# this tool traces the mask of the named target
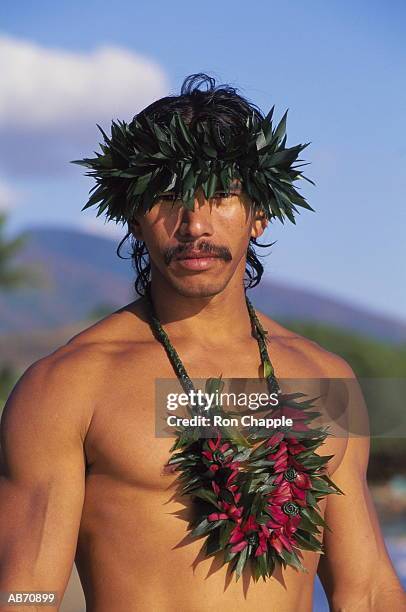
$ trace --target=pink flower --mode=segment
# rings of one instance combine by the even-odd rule
[[[278,553],[282,553],[283,548],[287,549],[290,553],[293,549],[293,546],[290,538],[286,537],[282,529],[278,529],[272,531],[269,541],[270,546],[272,546]]]
[[[273,462],[273,469],[276,475],[274,482],[279,487],[272,493],[275,503],[281,503],[288,500],[286,496],[296,501],[301,505],[305,505],[306,499],[306,490],[311,488],[311,482],[309,476],[305,473],[304,468],[296,459],[295,456],[306,449],[294,436],[280,441],[279,446],[276,451],[266,456],[267,460]]]
[[[234,484],[229,484],[230,480],[230,476],[226,481],[226,485],[225,488],[233,494],[233,498],[237,504],[240,500],[242,494],[238,492],[238,485]],[[214,480],[212,482],[212,486],[213,490],[217,496],[219,496],[221,489],[220,485]]]
[[[243,508],[239,508],[234,504],[230,504],[220,500],[219,505],[222,512],[218,513],[212,513],[206,518],[210,521],[223,520],[230,519],[234,520],[238,522],[241,518],[243,512]]]
[[[288,446],[285,441],[279,443],[279,448],[275,452],[270,454],[266,456],[266,460],[275,462],[273,467],[275,473],[281,472],[287,469],[289,459]]]
[[[280,503],[284,501],[288,501],[287,496],[289,490],[289,499],[293,500],[301,505],[305,505],[306,501],[306,491],[311,488],[311,481],[309,476],[304,472],[298,472],[295,468],[291,467],[284,472],[280,472],[276,477],[273,484],[279,485],[272,494],[273,503]],[[281,499],[282,493],[285,499]]]
[[[225,466],[230,467],[232,464],[233,453],[229,453],[226,457],[224,454],[230,447],[230,443],[221,443],[221,436],[219,432],[216,440],[210,439],[206,442],[209,450],[202,451],[202,455],[212,464],[208,467],[210,471],[215,472],[219,470],[220,468]]]
[[[275,492],[268,496],[270,502],[267,507],[268,512],[273,517],[265,524],[272,530],[269,543],[279,554],[284,548],[291,552],[295,541],[293,536],[299,526],[301,518],[298,512],[298,503],[292,502],[292,498],[289,483],[286,479]]]
[[[295,408],[288,406],[282,406],[275,410],[272,414],[273,418],[280,418],[284,415],[286,419],[291,418],[293,422],[292,430],[301,431],[306,431],[310,430],[307,424],[302,421],[309,419],[305,411]]]
[[[266,552],[270,533],[266,525],[258,524],[253,515],[250,515],[244,524],[240,524],[235,527],[231,533],[229,543],[232,544],[231,552],[235,553],[240,552],[246,548],[250,544],[256,547],[255,556],[259,556]]]
[[[284,433],[282,432],[276,432],[266,441],[265,445],[266,447],[270,447],[274,446],[280,442],[284,437]]]
[[[289,452],[291,455],[295,455],[303,451],[307,450],[305,446],[298,441],[296,437],[292,436],[287,437],[287,441],[289,448]]]
[[[241,497],[241,493],[239,492],[238,491],[238,486],[236,485],[230,485],[227,487],[233,494],[233,496],[236,503],[237,503],[240,501]]]

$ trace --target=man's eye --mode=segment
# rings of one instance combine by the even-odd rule
[[[229,197],[233,194],[226,192],[216,192],[213,197],[219,197],[224,198]]]
[[[159,199],[163,200],[172,201],[176,199],[175,196],[175,194],[162,194],[158,196],[159,198]]]
[[[160,200],[173,201],[177,199],[175,195],[176,194],[172,194],[164,193],[158,196]],[[220,191],[215,193],[212,197],[215,198],[226,198],[230,197],[234,195],[234,193],[224,192],[225,191]]]
[[[224,192],[218,191],[220,192],[216,192],[212,197],[217,199],[218,198],[224,199],[228,199],[234,196],[235,196],[239,194],[235,192]]]

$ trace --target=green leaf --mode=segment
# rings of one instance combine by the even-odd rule
[[[179,112],[175,112],[175,120],[177,127],[180,131],[186,143],[191,146],[193,145],[192,137]]]
[[[330,479],[328,475],[322,475],[321,478],[330,486],[334,489],[339,493],[343,495],[345,495],[345,493]]]
[[[144,193],[153,174],[154,173],[150,172],[149,173],[143,176],[138,177],[136,180],[136,184],[134,189],[134,193],[136,194],[140,194]]]
[[[263,374],[264,378],[268,378],[270,376],[274,374],[274,370],[272,365],[270,361],[266,360],[265,360],[263,364]]]
[[[218,378],[214,377],[207,379],[205,386],[205,392],[209,394],[212,394],[221,393],[224,387],[224,382],[222,381],[222,377],[221,374]]]
[[[239,557],[235,568],[236,578],[238,582],[238,580],[242,574],[246,563],[247,562],[249,547],[247,546],[239,553]]]
[[[228,522],[224,522],[220,530],[220,536],[219,541],[221,548],[224,548],[228,542],[232,531],[235,527],[235,523],[234,523],[230,521],[226,521]]]
[[[222,429],[225,438],[229,440],[233,444],[238,447],[238,446],[250,448],[251,446],[250,442],[235,428],[229,428],[225,426]]]
[[[294,536],[297,541],[300,542],[302,547],[307,549],[307,550],[320,551],[323,549],[322,543],[314,537],[311,533],[307,532],[302,533],[301,526],[297,531]],[[307,547],[311,546],[311,548],[306,548]]]
[[[249,446],[247,449],[246,447],[243,451],[239,452],[234,455],[234,461],[245,461],[250,457],[252,450]]]
[[[231,548],[229,549],[227,549],[224,554],[224,562],[227,563],[228,563],[236,558],[238,554],[237,552],[231,552]]]
[[[305,516],[301,514],[300,526],[300,530],[301,529],[309,533],[319,533],[318,530],[317,526]]]
[[[281,139],[284,135],[286,130],[286,123],[288,111],[287,109],[286,111],[278,125],[273,136],[272,141],[273,142],[277,144],[278,144]]]
[[[232,504],[234,503],[234,497],[232,492],[225,488],[222,488],[220,491],[220,495],[221,499],[227,503]]]
[[[256,558],[257,568],[258,566],[260,576],[264,577],[268,574],[267,553],[264,553]]]
[[[215,529],[221,525],[222,521],[209,521],[206,518],[193,529],[191,533],[192,537],[198,537],[206,534]]]
[[[218,552],[222,549],[219,542],[219,531],[218,530],[211,532],[206,542],[205,549],[208,556],[212,556]]]
[[[282,555],[283,553],[283,557],[287,564],[305,573],[309,573],[307,569],[303,566],[300,560],[297,556],[296,553],[285,550],[283,550],[281,554]]]
[[[219,503],[218,505],[217,497],[213,491],[206,489],[200,488],[198,489],[193,491],[193,496],[197,497],[206,501],[212,504],[217,508],[220,508]],[[200,480],[200,477],[197,479]]]
[[[312,508],[310,507],[306,507],[308,508],[301,508],[301,515],[304,516],[310,521],[314,524],[324,527],[330,530],[331,531],[324,519]]]

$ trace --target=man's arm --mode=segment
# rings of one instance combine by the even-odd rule
[[[318,573],[326,593],[332,611],[370,612],[386,612],[391,609],[397,612],[406,611],[406,598],[402,587],[389,558],[367,482],[366,475],[369,457],[370,442],[368,432],[368,416],[360,387],[351,368],[339,358],[335,358],[330,376],[349,380],[349,408],[350,432],[366,432],[362,437],[350,435],[344,456],[338,468],[333,474],[332,479],[346,495],[330,495],[327,499],[325,519],[333,532],[326,530],[324,534],[325,555],[320,558]]]
[[[62,350],[63,357],[49,356],[33,364],[18,381],[6,403],[1,422],[0,521],[0,591],[56,591],[59,605],[65,590],[73,566],[85,490],[85,461],[83,443],[91,417],[89,389],[86,385],[86,373],[74,357]],[[1,610],[17,609],[2,605]]]

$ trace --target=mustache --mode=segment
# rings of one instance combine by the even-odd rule
[[[164,260],[167,266],[169,265],[173,258],[179,255],[198,251],[209,255],[218,257],[226,261],[230,261],[232,257],[230,250],[225,246],[220,246],[212,244],[206,241],[202,241],[197,246],[193,243],[180,244],[174,247],[170,247],[164,251]]]

